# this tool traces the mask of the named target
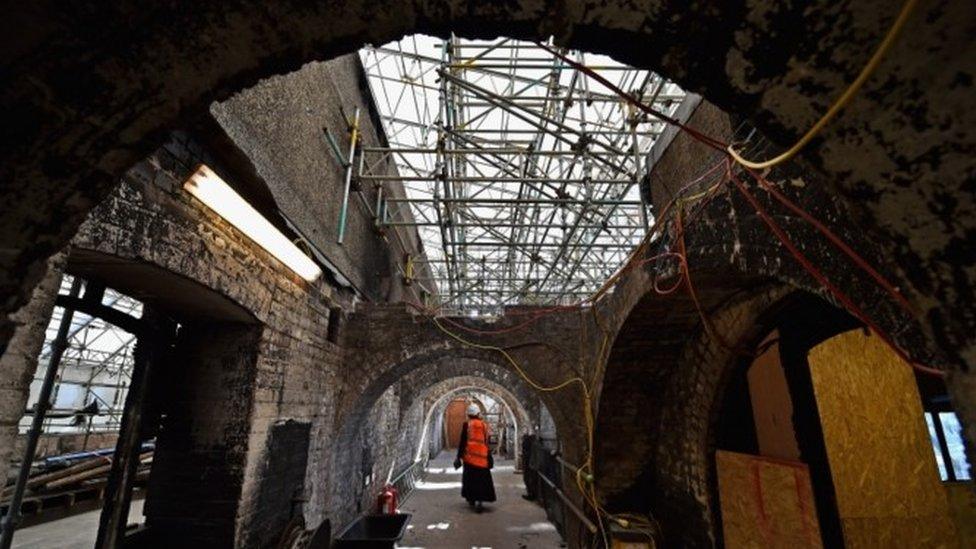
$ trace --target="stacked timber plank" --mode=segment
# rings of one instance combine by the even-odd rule
[[[27,522],[43,522],[47,519],[39,515],[52,511],[54,515],[63,516],[68,509],[83,502],[86,509],[99,507],[112,465],[112,449],[56,456],[36,462],[31,475],[28,480],[21,511],[25,517],[35,516],[37,520]],[[143,446],[136,475],[136,484],[144,484],[148,478],[153,458],[153,446],[148,444]],[[5,514],[14,492],[14,485],[11,483],[0,491],[0,514]]]

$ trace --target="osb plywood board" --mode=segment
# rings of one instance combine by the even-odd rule
[[[721,511],[725,546],[730,549],[749,548],[821,548],[822,544],[808,470],[803,463],[722,451],[716,451],[716,457]]]
[[[841,518],[844,538],[847,549],[870,548],[903,548],[907,549],[942,548],[954,548],[959,546],[954,537],[954,525],[950,517],[943,515],[932,515],[920,517]]]
[[[809,363],[845,540],[850,547],[957,547],[957,540],[929,438],[912,370],[877,337],[855,330],[831,338],[810,351]]]
[[[796,440],[794,426],[792,421],[793,407],[785,375],[781,363],[778,344],[774,342],[754,360],[747,373],[749,391],[760,455],[791,460],[799,460],[800,454]],[[779,337],[775,330],[759,347],[765,347],[766,343]]]
[[[961,549],[976,549],[976,489],[972,482],[956,482],[945,484],[949,505],[958,534]]]

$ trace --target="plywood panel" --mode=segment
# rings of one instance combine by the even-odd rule
[[[755,359],[747,374],[751,402],[760,455],[792,460],[799,460],[799,452],[792,420],[793,407],[785,375],[781,363],[778,343],[773,342],[764,352]],[[774,331],[759,347],[765,347],[767,343],[778,339],[778,332]]]
[[[879,338],[855,330],[831,338],[810,351],[809,363],[845,540],[848,547],[957,547],[957,539],[928,435],[913,373]]]
[[[793,461],[780,460],[724,451],[716,451],[716,462],[725,546],[730,549],[747,548],[782,548],[786,549],[821,548],[822,544],[808,470],[805,464]]]
[[[947,493],[949,505],[958,533],[961,547],[965,549],[976,549],[976,489],[971,482],[954,482],[944,484]]]

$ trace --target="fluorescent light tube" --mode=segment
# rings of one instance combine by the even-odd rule
[[[201,164],[183,185],[184,189],[304,279],[311,282],[319,278],[322,272],[318,265],[314,262],[238,194],[207,166]]]

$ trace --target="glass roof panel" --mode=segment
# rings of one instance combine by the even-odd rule
[[[471,315],[498,314],[506,304],[572,304],[596,290],[626,259],[653,219],[641,202],[637,184],[645,169],[644,157],[665,125],[638,111],[603,86],[538,45],[504,38],[485,41],[415,35],[378,47],[365,47],[360,53],[391,146],[365,148],[359,176],[364,183],[404,185],[408,198],[387,200],[384,224],[416,227],[423,241],[433,280],[422,280],[426,287],[436,286],[443,311]],[[603,56],[559,49],[564,53],[660,111],[672,115],[686,95],[680,88],[652,72],[634,69]],[[369,170],[389,157],[396,162],[399,176],[382,175]]]

